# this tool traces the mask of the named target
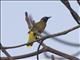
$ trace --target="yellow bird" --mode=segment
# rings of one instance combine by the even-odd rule
[[[39,36],[33,31],[36,31],[41,34],[44,30],[46,26],[48,19],[52,17],[44,17],[42,18],[41,19],[39,22],[35,23],[35,25],[30,29],[29,34],[29,38],[28,43],[35,41],[37,39],[38,39]],[[30,47],[34,44],[32,43],[30,44],[28,44],[27,47]]]

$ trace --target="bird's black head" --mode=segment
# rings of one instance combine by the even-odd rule
[[[52,17],[45,17],[47,16],[44,17],[40,20],[47,22],[48,19]]]

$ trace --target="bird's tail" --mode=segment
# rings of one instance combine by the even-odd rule
[[[36,40],[37,35],[35,35],[33,31],[30,31],[29,33],[29,37],[28,41],[30,44],[27,44],[27,47],[30,47],[28,48],[32,47],[33,43],[31,43],[29,42],[34,42],[32,41]]]
[[[33,43],[29,43],[31,44],[27,44],[27,47],[30,48],[32,47]]]

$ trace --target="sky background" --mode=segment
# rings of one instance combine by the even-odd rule
[[[30,14],[31,14],[33,18],[36,21],[34,22],[38,22],[43,16],[51,16],[53,17],[49,19],[47,25],[46,29],[45,30],[51,34],[52,34],[63,31],[72,27],[76,26],[77,24],[70,13],[68,9],[59,1],[2,1],[1,4],[1,42],[3,46],[14,46],[22,44],[27,43],[28,39],[28,33],[27,33],[29,30],[27,24],[25,20],[25,11],[26,11]],[[62,44],[51,39],[48,39],[44,41],[44,43],[53,48],[68,54],[73,54],[80,50],[79,46],[78,48],[77,48]],[[32,48],[28,48],[25,46],[18,48],[6,50],[11,54],[9,55],[13,55],[11,56],[26,54],[37,50],[38,44],[39,43],[34,43],[33,47]],[[62,39],[63,39],[63,40],[68,42],[77,43],[79,44],[80,36],[79,38],[80,31],[79,31],[80,29],[77,29],[63,36],[57,37]],[[70,4],[73,9],[80,15],[79,8],[79,6],[76,1],[70,1]],[[21,60],[32,60],[32,59],[36,60],[36,56],[35,56],[33,57],[32,57],[24,59],[18,59]],[[38,55],[40,56],[41,60],[46,60],[46,59],[43,54]],[[5,56],[2,52],[1,55],[1,56]]]

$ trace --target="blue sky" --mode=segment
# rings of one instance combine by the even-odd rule
[[[48,20],[47,26],[45,30],[49,32],[51,34],[63,31],[72,27],[76,26],[77,24],[71,15],[68,9],[59,1],[2,1],[1,4],[1,42],[3,45],[4,46],[12,46],[22,44],[27,42],[28,40],[28,28],[27,24],[25,20],[25,11],[26,11],[30,14],[31,14],[33,18],[36,22],[40,20],[41,17],[46,16],[52,16],[52,18]],[[51,46],[51,47],[63,52],[70,54],[76,53],[76,52],[80,50],[79,48],[75,48],[70,46],[64,45],[55,41],[51,39],[47,39],[47,40],[43,42],[45,43],[49,46]],[[14,49],[8,50],[7,50],[12,56],[26,54],[36,50],[38,46],[38,43],[34,43],[33,47],[31,48],[27,48],[26,46]],[[77,30],[71,32],[66,35],[58,37],[59,38],[60,38],[66,41],[74,43],[79,43],[80,38],[79,37],[79,29],[75,29]],[[79,14],[79,6],[76,1],[71,1],[70,4],[73,9]],[[27,58],[28,60],[32,60],[34,58],[36,60],[36,55],[35,57]],[[41,58],[44,60],[45,59],[43,54],[41,54],[40,57]],[[3,54],[2,52],[2,56],[6,56]],[[22,59],[20,60],[24,60],[26,59]]]

